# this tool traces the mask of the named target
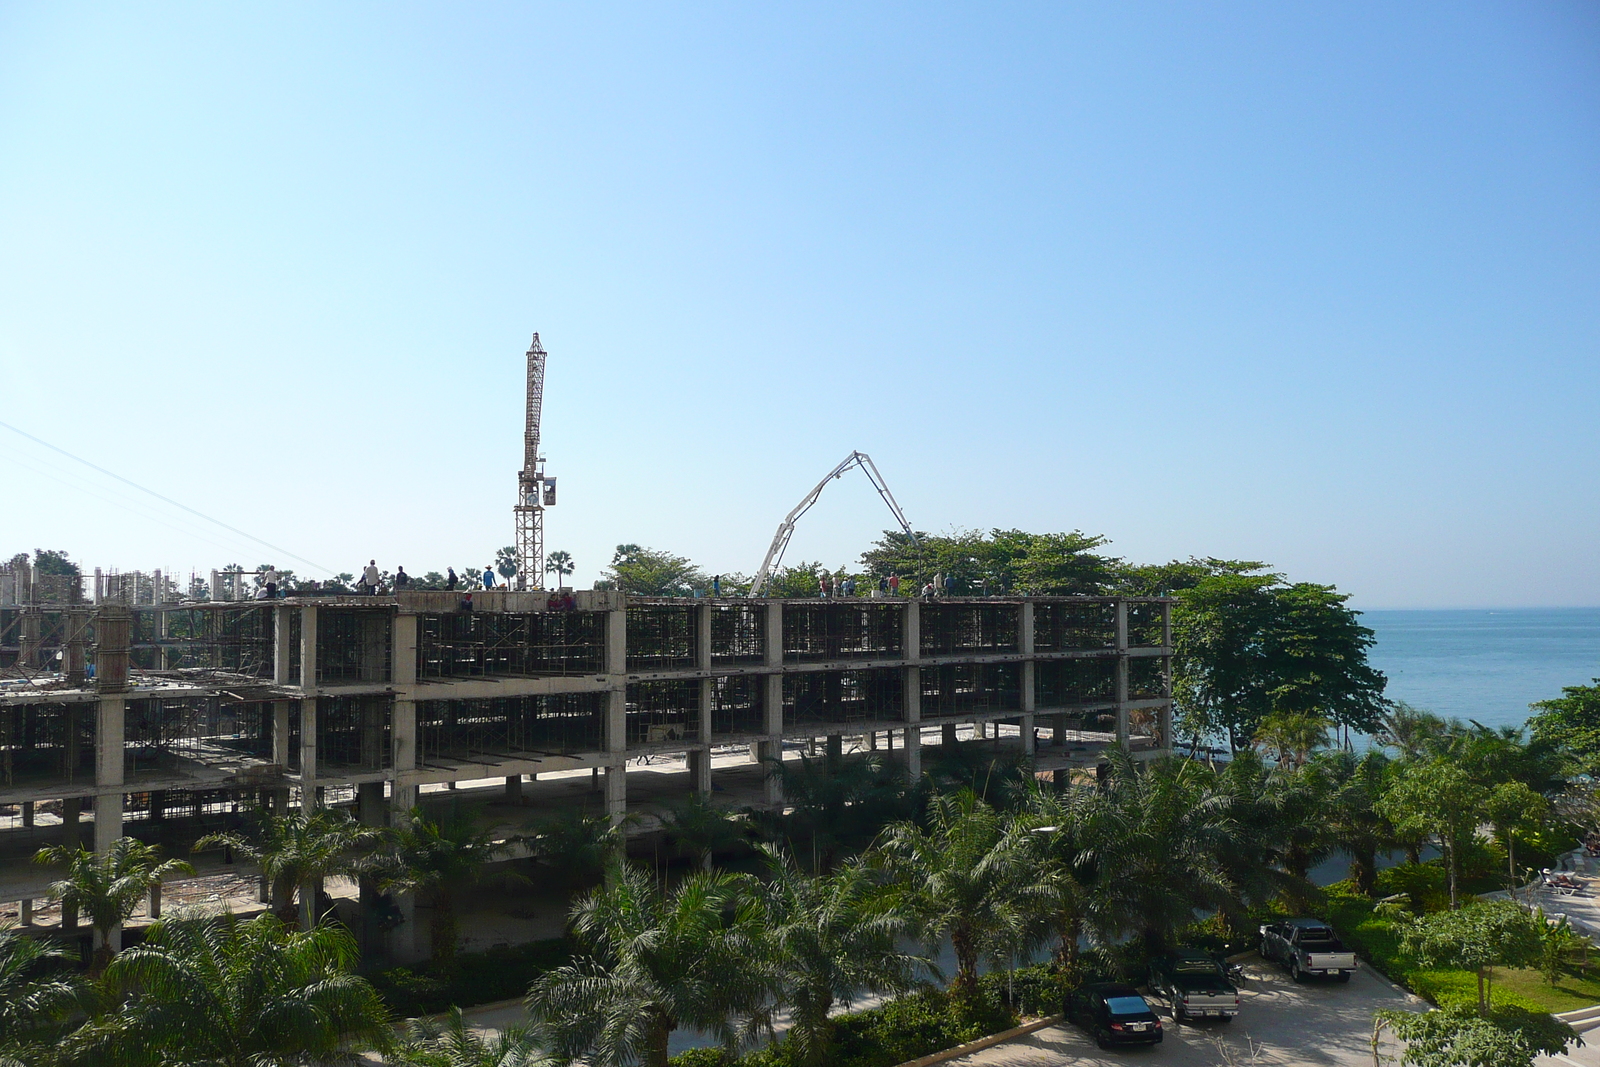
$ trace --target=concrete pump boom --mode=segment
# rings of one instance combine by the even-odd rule
[[[919,544],[911,527],[870,457],[864,453],[855,450],[839,464],[806,495],[795,508],[791,510],[779,526],[767,553],[751,584],[749,597],[761,596],[773,569],[781,558],[794,531],[797,520],[812,507],[827,484],[853,467],[859,467],[866,475],[914,546]]]

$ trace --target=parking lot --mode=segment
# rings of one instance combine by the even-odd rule
[[[1373,1012],[1387,1008],[1423,1009],[1423,1002],[1362,968],[1348,984],[1314,982],[1298,986],[1282,970],[1252,957],[1246,963],[1240,1016],[1231,1023],[1211,1022],[1176,1025],[1162,1000],[1150,997],[1151,1006],[1162,1016],[1167,1039],[1155,1047],[1100,1050],[1086,1033],[1074,1026],[1058,1026],[948,1062],[956,1067],[1057,1067],[1064,1059],[1079,1065],[1158,1063],[1195,1067],[1217,1065],[1288,1064],[1337,1067],[1370,1067]]]

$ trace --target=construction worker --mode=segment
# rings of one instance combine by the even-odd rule
[[[452,567],[447,567],[446,590],[453,590],[457,588],[458,578]]]
[[[888,588],[891,596],[898,596],[898,592],[900,584],[900,579],[897,573],[892,573],[888,579]]]
[[[362,583],[366,590],[367,595],[377,595],[381,582],[381,576],[374,559],[369,561],[369,565],[363,569]]]
[[[491,589],[495,587],[495,578],[494,573],[491,567],[486,567],[482,577],[483,587],[486,589]]]
[[[408,586],[411,577],[405,573],[403,566],[399,566],[393,580],[396,593],[402,590]]]

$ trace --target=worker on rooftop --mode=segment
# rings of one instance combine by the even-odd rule
[[[484,589],[491,589],[495,587],[495,576],[491,567],[486,567],[482,577],[482,581]]]
[[[362,584],[367,595],[377,595],[381,582],[381,576],[373,558],[363,570],[362,579]]]

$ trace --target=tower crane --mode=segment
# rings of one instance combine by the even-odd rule
[[[518,498],[514,508],[516,565],[515,583],[518,590],[543,589],[544,545],[544,509],[556,504],[556,479],[544,474],[544,457],[540,455],[540,424],[546,355],[536,331],[527,354],[527,395],[524,466],[518,475]]]
[[[868,455],[859,451],[854,451],[840,463],[791,510],[779,526],[767,553],[752,582],[748,596],[757,597],[761,595],[775,566],[781,558],[794,531],[796,523],[816,502],[822,491],[831,480],[837,479],[853,467],[859,467],[871,482],[913,545],[921,548],[918,539],[875,465]]]

